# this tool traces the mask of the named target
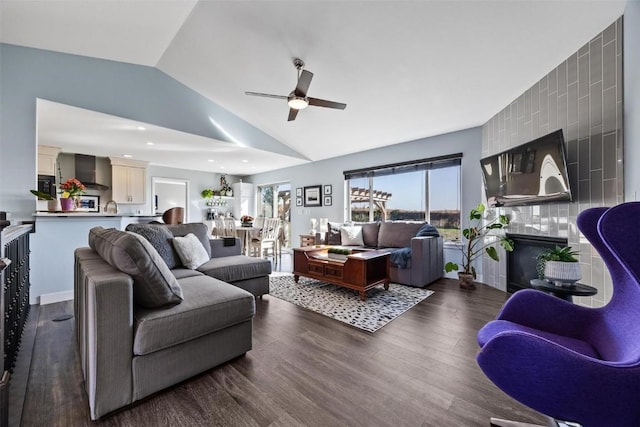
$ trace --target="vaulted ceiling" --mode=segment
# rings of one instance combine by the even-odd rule
[[[595,1],[252,1],[161,0],[153,1],[64,1],[60,0],[30,1],[1,0],[0,6],[1,42],[150,66],[154,66],[310,159],[317,160],[481,125],[624,12],[625,0]],[[295,87],[297,75],[291,61],[299,56],[314,75],[308,95],[347,103],[345,111],[311,107],[301,111],[295,121],[287,122],[288,109],[285,100],[245,96],[245,90],[286,95]]]

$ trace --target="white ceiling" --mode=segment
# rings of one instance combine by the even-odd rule
[[[195,90],[312,160],[317,160],[481,125],[622,14],[626,0],[592,1],[506,1],[502,0],[448,1],[164,1],[25,1],[1,0],[1,42],[154,66]],[[300,56],[315,75],[309,90],[309,96],[347,103],[345,111],[311,107],[301,111],[295,122],[288,122],[285,100],[244,96],[244,90],[286,95],[295,87],[296,75],[291,59]]]

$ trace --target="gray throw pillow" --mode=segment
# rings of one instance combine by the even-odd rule
[[[142,236],[150,242],[167,265],[168,269],[173,269],[182,265],[179,257],[174,248],[172,241],[174,237],[165,224],[130,224],[126,227],[126,231],[134,232]]]
[[[331,223],[329,222],[327,227],[326,244],[329,245],[341,245],[341,232],[340,227],[341,229],[342,224]]]
[[[206,224],[202,223],[186,223],[188,224],[167,225],[167,227],[174,237],[183,237],[190,233],[192,233],[199,239],[206,251],[210,259],[211,256],[211,245],[209,241],[208,232],[208,228]]]
[[[178,282],[153,246],[143,237],[134,233],[113,229],[105,229],[101,227],[95,227],[90,230],[89,237],[89,245],[108,263],[116,269],[132,276],[134,281],[133,292],[135,301],[138,305],[149,308],[156,308],[178,304],[183,300],[182,290]]]

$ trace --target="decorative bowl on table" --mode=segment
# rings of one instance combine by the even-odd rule
[[[242,228],[243,227],[252,227],[253,225],[254,218],[251,216],[247,215],[243,215],[240,219]]]

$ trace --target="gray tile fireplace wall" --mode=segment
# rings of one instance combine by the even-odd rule
[[[579,251],[583,278],[580,282],[597,287],[598,292],[595,296],[576,298],[575,303],[598,308],[610,300],[612,288],[610,277],[597,253],[576,228],[576,217],[581,211],[591,207],[610,206],[623,202],[623,78],[622,29],[623,21],[621,17],[586,44],[486,123],[483,127],[482,157],[494,154],[519,145],[558,129],[562,129],[567,147],[569,176],[574,202],[502,208],[498,209],[511,217],[510,233],[568,238],[568,244]],[[506,291],[506,256],[497,263],[485,256],[483,260],[483,282]]]

